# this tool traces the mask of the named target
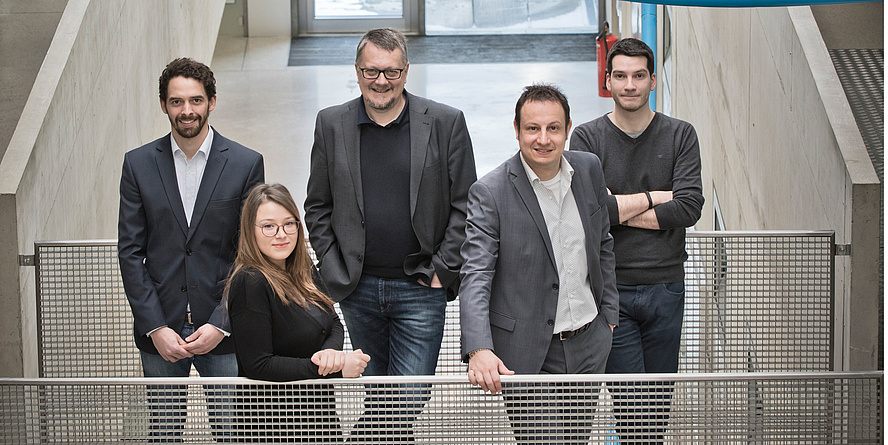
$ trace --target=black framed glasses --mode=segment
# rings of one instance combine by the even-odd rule
[[[373,80],[377,79],[382,74],[389,80],[396,80],[401,77],[402,73],[406,69],[389,69],[383,70],[363,68],[359,68],[361,72],[364,79]]]
[[[282,224],[267,223],[261,224],[256,224],[257,227],[261,228],[263,234],[268,237],[273,237],[278,234],[279,230],[283,229],[284,233],[288,235],[296,234],[299,228],[299,221],[297,220],[295,221],[289,221]]]

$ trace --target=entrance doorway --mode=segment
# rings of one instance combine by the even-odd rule
[[[370,29],[386,27],[394,28],[406,33],[417,33],[419,29],[419,0],[295,0],[297,13],[299,34],[334,34],[363,33]]]

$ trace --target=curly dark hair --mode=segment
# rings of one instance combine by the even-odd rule
[[[195,79],[203,85],[208,99],[216,95],[215,79],[212,70],[204,64],[189,58],[177,58],[169,63],[162,73],[159,79],[159,93],[161,101],[166,102],[168,95],[168,86],[170,79],[178,76]]]

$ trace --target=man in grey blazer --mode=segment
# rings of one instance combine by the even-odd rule
[[[304,216],[319,263],[319,270],[333,300],[339,301],[353,346],[372,356],[364,375],[433,375],[442,339],[447,301],[455,298],[459,286],[460,248],[464,239],[466,195],[476,176],[472,146],[462,111],[406,92],[404,88],[409,68],[405,38],[397,30],[377,28],[366,33],[357,46],[355,68],[362,97],[322,110],[317,116]]]
[[[252,187],[265,181],[262,155],[222,136],[209,126],[208,118],[216,103],[215,78],[207,65],[182,57],[169,63],[160,78],[160,106],[171,122],[170,134],[126,153],[121,176],[118,239],[119,260],[123,285],[133,313],[135,342],[140,352],[145,377],[187,377],[193,364],[202,377],[237,376],[237,367],[227,314],[221,300],[223,286],[234,257],[243,201]],[[180,432],[185,418],[169,419],[173,435]],[[153,418],[152,434],[165,435],[157,420]],[[185,403],[183,398],[163,400],[151,399],[152,403]]]
[[[501,392],[500,374],[579,373],[603,373],[611,345],[612,331],[618,320],[618,302],[604,178],[598,157],[585,153],[563,152],[571,126],[567,99],[556,87],[548,85],[526,86],[516,106],[514,126],[521,151],[472,185],[468,200],[467,238],[461,250],[463,258],[460,314],[463,358],[467,361],[470,382],[493,394]],[[581,416],[591,422],[591,402],[586,398],[548,392],[539,401],[524,388],[522,395],[505,394],[518,442],[534,441],[541,434],[549,442],[587,442],[589,428],[576,427],[574,432],[565,432],[557,419],[558,410],[571,410],[573,422]],[[565,399],[579,400],[574,406]]]

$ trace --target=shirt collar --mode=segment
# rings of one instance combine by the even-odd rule
[[[405,103],[401,113],[396,119],[384,127],[379,125],[370,118],[366,111],[365,104],[362,97],[359,102],[358,113],[358,125],[369,124],[375,125],[384,128],[394,127],[400,125],[409,121],[409,116],[408,112],[409,104],[409,97],[405,89],[404,95],[405,99]]]
[[[209,127],[207,136],[206,137],[196,153],[195,152],[195,157],[200,153],[204,154],[205,159],[208,159],[210,151],[214,137],[214,132],[212,128],[213,127]],[[171,146],[174,156],[185,156],[184,151],[181,150],[171,132],[170,136],[171,142]]]
[[[573,175],[574,170],[565,157],[562,155],[559,172],[559,177],[569,182]],[[527,163],[524,158],[522,153],[519,150],[519,157],[530,183],[532,184],[536,181],[543,182]]]

